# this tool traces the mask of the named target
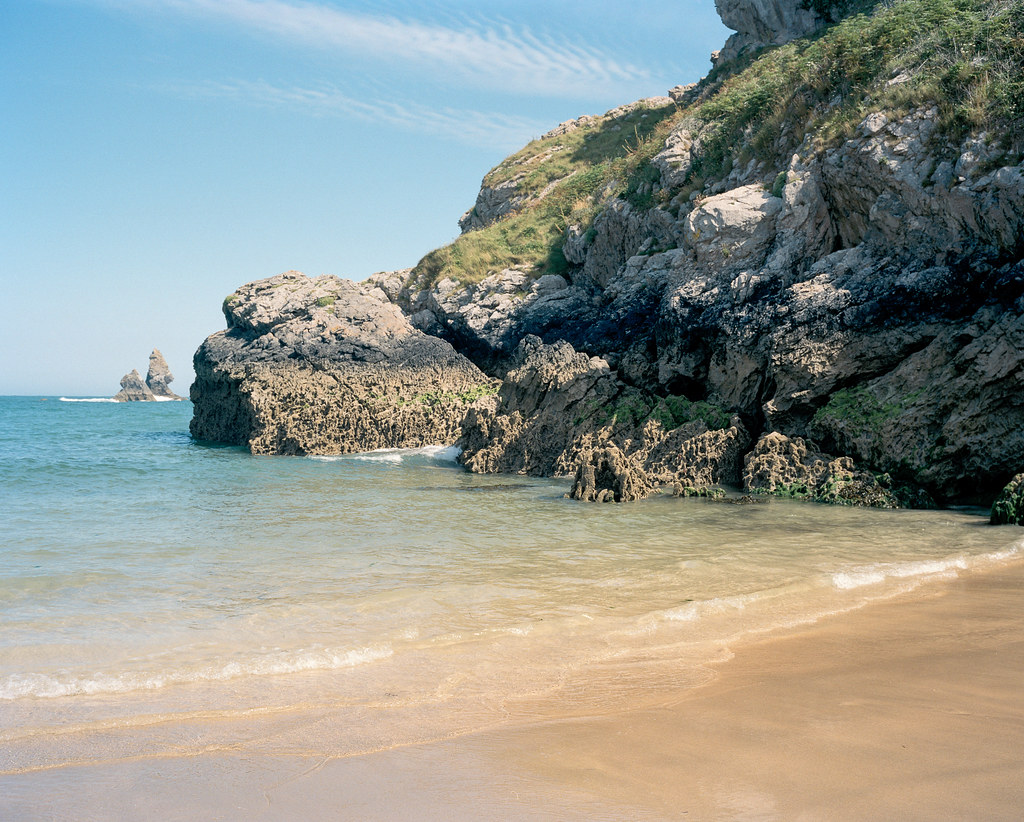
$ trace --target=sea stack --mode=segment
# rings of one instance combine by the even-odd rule
[[[144,381],[135,368],[120,380],[121,390],[112,399],[121,402],[149,401],[168,400],[180,400],[185,399],[173,393],[169,388],[169,384],[174,378],[161,352],[157,349],[153,349],[149,359],[149,368]]]
[[[177,400],[183,399],[168,388],[174,378],[161,352],[154,348],[149,358],[149,366],[146,381],[146,385],[155,397]]]
[[[120,402],[155,401],[155,396],[137,370],[133,370],[120,379],[121,390],[115,395],[113,399]]]

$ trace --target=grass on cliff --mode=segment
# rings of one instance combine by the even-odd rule
[[[427,254],[414,268],[411,276],[424,288],[448,276],[461,283],[474,283],[505,268],[519,267],[538,276],[545,273],[565,274],[569,266],[561,250],[568,225],[588,227],[603,202],[613,195],[627,192],[638,169],[660,150],[679,110],[675,105],[658,108],[639,107],[621,117],[601,120],[568,133],[535,140],[491,171],[483,182],[492,187],[515,178],[518,194],[535,197],[545,192],[543,197],[488,226],[461,235],[453,243]]]
[[[850,16],[818,35],[766,51],[742,70],[727,76],[729,65],[707,79],[719,87],[691,112],[710,126],[701,134],[701,149],[692,170],[696,178],[716,178],[728,172],[732,162],[754,156],[780,168],[810,129],[815,132],[819,149],[849,137],[863,117],[876,110],[901,115],[914,108],[934,103],[938,108],[939,135],[948,139],[953,148],[971,131],[997,131],[1019,141],[1024,120],[1024,0],[899,0]],[[1021,145],[1003,147],[1020,152]]]
[[[445,277],[470,284],[507,267],[517,267],[537,275],[569,271],[562,249],[568,225],[588,227],[610,197],[621,197],[639,210],[676,203],[754,157],[763,162],[773,176],[780,173],[807,133],[812,130],[819,150],[847,139],[867,114],[878,110],[895,116],[933,103],[938,109],[937,139],[948,143],[939,149],[952,156],[967,133],[986,131],[1002,135],[1001,161],[1024,153],[1024,0],[903,0],[875,5],[871,0],[848,0],[852,14],[819,34],[717,67],[703,82],[699,99],[690,107],[637,108],[617,118],[603,118],[569,133],[536,139],[491,171],[483,182],[492,187],[515,179],[517,192],[532,199],[519,210],[484,228],[461,235],[450,245],[427,254],[413,270],[412,278],[425,288]],[[666,136],[683,118],[694,121],[698,138],[689,179],[676,191],[658,190],[660,174],[650,161],[663,147]]]

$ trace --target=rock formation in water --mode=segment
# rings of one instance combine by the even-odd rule
[[[126,374],[120,381],[121,389],[112,399],[121,402],[144,401],[154,401],[155,398],[153,393],[136,369],[133,369],[130,373]]]
[[[114,396],[114,400],[123,402],[130,401],[183,400],[170,389],[168,384],[173,381],[173,376],[161,352],[157,349],[153,349],[149,359],[149,368],[144,382],[136,369],[122,377],[120,384],[123,389]]]
[[[463,462],[470,470],[587,476],[597,453],[614,447],[656,483],[688,493],[723,484],[844,504],[911,505],[990,502],[1024,465],[1024,111],[1023,14],[1009,0],[956,6],[965,26],[951,34],[949,0],[905,0],[878,6],[792,0],[718,0],[724,21],[736,31],[707,79],[653,98],[561,124],[490,171],[452,246],[428,254],[413,269],[376,275],[360,287],[406,323],[409,341],[429,352],[443,341],[502,383],[496,394],[452,408],[447,434],[462,433]],[[229,331],[208,341],[197,355],[197,435],[287,452],[286,436],[238,433],[288,430],[301,394],[318,391],[320,353],[291,340],[324,334],[324,322],[305,306],[296,314],[281,300],[267,302],[266,328],[250,328],[228,307]],[[238,375],[263,368],[282,335],[292,387]],[[341,450],[367,442],[315,412],[322,450]],[[379,350],[384,373],[405,367],[388,344]],[[865,12],[837,21],[840,7]],[[262,422],[252,423],[256,393]],[[400,444],[382,434],[373,443]]]
[[[576,500],[603,502],[625,502],[645,499],[654,492],[653,485],[644,471],[628,456],[611,443],[607,445],[584,453],[580,460],[569,496]]]
[[[169,384],[174,378],[162,354],[158,349],[153,349],[149,359],[149,365],[146,380],[146,384],[155,397],[177,400],[184,399],[177,395],[169,388]]]
[[[228,297],[223,306],[228,328],[209,337],[194,355],[196,378],[190,393],[195,407],[190,431],[197,439],[245,445],[254,453],[307,454],[320,455],[455,442],[466,410],[496,390],[493,382],[447,343],[418,331],[379,289],[328,276],[310,279],[294,271],[245,285]]]

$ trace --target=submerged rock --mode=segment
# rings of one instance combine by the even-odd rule
[[[1015,476],[1005,487],[993,504],[991,511],[990,522],[995,525],[1004,524],[1024,525],[1024,472]]]
[[[189,428],[194,438],[243,445],[258,454],[337,454],[377,449],[452,443],[457,439],[467,410],[495,391],[494,383],[447,343],[416,330],[380,290],[330,276],[311,279],[296,271],[247,284],[225,299],[224,310],[228,328],[207,338],[194,357],[196,379],[190,391],[195,411]]]

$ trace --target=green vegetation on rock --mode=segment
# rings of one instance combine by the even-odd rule
[[[721,430],[730,427],[730,415],[719,407],[704,401],[691,401],[684,397],[672,395],[662,398],[634,389],[628,389],[622,393],[614,404],[603,409],[603,422],[607,424],[640,427],[649,420],[657,421],[668,431],[690,422],[699,421],[703,422],[709,430]]]
[[[895,402],[881,402],[865,385],[839,390],[832,394],[829,400],[813,417],[813,425],[827,424],[831,421],[838,421],[850,428],[875,430],[887,421],[895,419],[905,412],[908,407],[923,394],[923,389],[909,393]]]
[[[777,175],[771,193],[781,195],[786,163],[807,133],[814,132],[819,149],[848,138],[869,112],[898,116],[933,103],[938,109],[936,140],[944,140],[951,159],[965,134],[984,131],[1005,135],[1001,151],[1018,156],[1024,149],[1024,0],[904,0],[876,5],[868,0],[809,0],[809,6],[830,19],[856,11],[818,34],[719,65],[708,75],[690,107],[638,105],[533,141],[489,172],[483,184],[491,188],[514,183],[518,208],[485,227],[465,233],[449,245],[427,254],[414,269],[411,278],[423,288],[445,278],[469,284],[507,268],[518,268],[535,275],[566,272],[569,266],[561,250],[570,224],[587,229],[610,198],[619,197],[641,210],[663,205],[675,213],[689,197],[736,166],[756,157]],[[660,188],[660,170],[651,162],[672,129],[684,119],[693,123],[694,144],[689,177],[673,191]]]
[[[515,179],[517,195],[533,199],[518,210],[485,227],[465,233],[449,245],[427,254],[413,270],[411,277],[424,288],[444,278],[470,284],[506,268],[521,268],[539,276],[547,273],[564,274],[569,266],[561,250],[569,224],[588,228],[603,203],[613,196],[642,188],[634,177],[650,175],[649,160],[660,150],[678,111],[674,104],[658,108],[639,107],[621,117],[601,118],[563,134],[537,139],[488,173],[483,184],[492,188]]]
[[[426,406],[433,407],[442,404],[455,404],[468,405],[484,397],[496,395],[500,386],[496,383],[491,385],[483,385],[461,392],[455,392],[433,391],[422,394],[416,397],[415,401]]]
[[[992,524],[1009,524],[1024,525],[1024,472],[1015,476],[1005,487],[992,505],[990,520]]]

